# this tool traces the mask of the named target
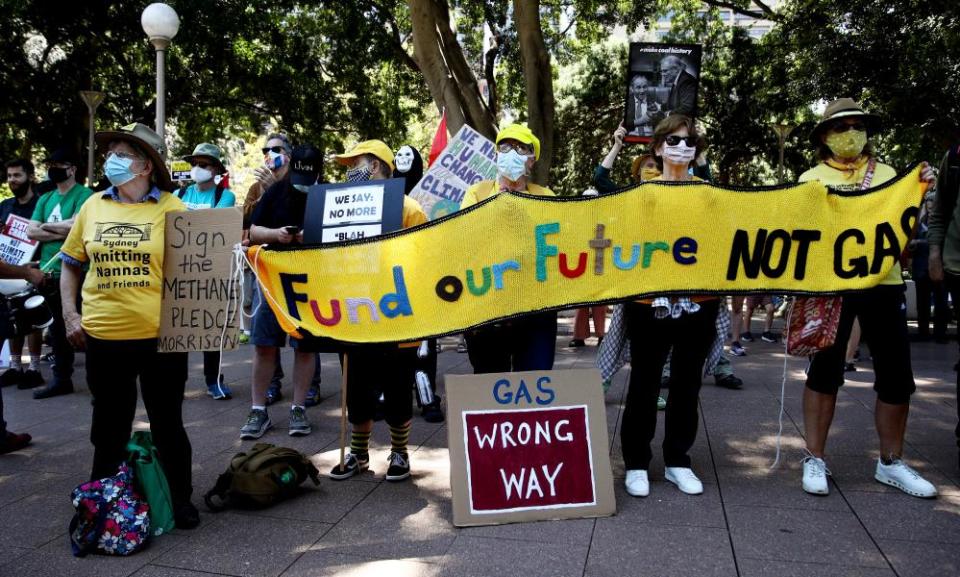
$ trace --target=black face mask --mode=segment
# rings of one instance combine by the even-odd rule
[[[58,167],[49,167],[47,173],[49,179],[56,184],[62,183],[69,179],[69,175],[67,173],[68,168]]]
[[[29,192],[30,188],[30,182],[28,181],[23,184],[17,187],[11,186],[11,191],[15,197],[20,198],[24,196]]]

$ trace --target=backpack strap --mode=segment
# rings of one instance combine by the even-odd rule
[[[216,208],[219,204],[221,200],[224,191],[224,187],[222,183],[216,185],[213,203],[211,208]]]
[[[861,189],[868,189],[872,183],[873,178],[875,173],[877,162],[875,158],[871,157],[868,162],[866,171],[861,185]]]
[[[227,508],[226,498],[233,479],[233,471],[228,471],[219,475],[214,487],[204,494],[203,499],[205,504],[211,512],[221,512]],[[215,497],[219,498],[219,503],[215,503],[213,499]]]

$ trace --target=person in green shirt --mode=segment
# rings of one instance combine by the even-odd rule
[[[74,349],[68,341],[63,320],[59,282],[61,263],[58,254],[73,225],[75,216],[83,204],[93,193],[90,189],[76,181],[79,161],[75,153],[66,147],[55,151],[46,158],[48,176],[56,185],[55,189],[43,195],[39,200],[33,214],[27,232],[28,237],[39,242],[39,259],[41,270],[52,275],[52,281],[44,284],[43,293],[54,319],[51,329],[54,359],[53,380],[43,388],[34,392],[35,400],[72,393],[73,389],[72,377],[74,360]]]

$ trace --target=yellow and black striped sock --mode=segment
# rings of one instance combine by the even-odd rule
[[[369,443],[371,435],[371,431],[363,432],[354,430],[351,434],[351,443],[350,447],[351,453],[357,456],[367,456],[369,449]]]
[[[411,427],[410,422],[401,427],[389,426],[391,439],[392,451],[404,454],[407,454],[407,448]]]

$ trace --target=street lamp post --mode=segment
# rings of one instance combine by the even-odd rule
[[[778,183],[783,184],[784,166],[784,159],[785,141],[795,127],[794,125],[783,123],[772,123],[769,125],[774,129],[778,136],[779,153],[778,176]]]
[[[95,124],[95,114],[96,110],[105,97],[104,93],[96,91],[80,91],[80,95],[88,108],[89,114],[88,148],[87,167],[87,186],[92,187],[94,171],[94,154],[95,148],[94,144]]]
[[[160,152],[165,158],[166,154],[165,141],[165,52],[173,38],[179,30],[180,20],[174,9],[167,4],[159,3],[153,3],[146,7],[141,16],[141,24],[144,31],[155,48],[157,61],[156,70],[156,115],[155,128],[165,148]]]

